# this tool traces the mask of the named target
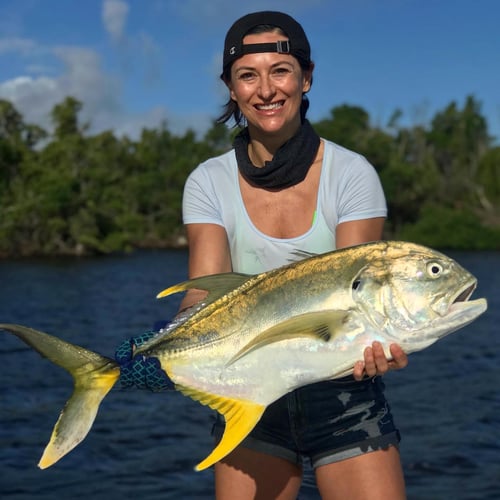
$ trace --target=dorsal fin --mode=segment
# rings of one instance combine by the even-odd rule
[[[160,298],[190,289],[200,289],[208,292],[208,296],[202,300],[205,305],[213,302],[224,295],[237,288],[254,276],[251,275],[238,273],[222,273],[218,274],[204,276],[185,281],[172,286],[160,292],[156,298]]]
[[[260,419],[267,406],[245,400],[235,399],[203,392],[195,389],[179,386],[175,386],[179,391],[204,405],[206,405],[217,411],[224,416],[226,423],[225,430],[222,439],[207,457],[195,467],[195,470],[200,471],[209,467],[222,459],[241,443],[241,442],[251,431]]]

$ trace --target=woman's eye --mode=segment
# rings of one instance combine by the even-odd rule
[[[252,79],[254,75],[253,74],[253,73],[248,72],[246,73],[242,73],[238,75],[238,77],[240,80],[244,80],[246,81]]]
[[[275,74],[280,75],[288,74],[289,72],[288,68],[280,67],[278,69],[277,67],[274,71]]]

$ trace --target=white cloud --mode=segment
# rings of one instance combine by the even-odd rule
[[[34,41],[24,38],[14,37],[6,38],[0,39],[0,54],[12,52],[23,54],[27,54],[34,51],[37,46]]]
[[[60,100],[60,95],[57,86],[57,82],[50,78],[44,77],[34,78],[26,76],[22,76],[0,83],[0,97],[10,101],[23,116],[26,123],[31,123],[36,124],[47,130],[50,129],[50,112],[54,104]]]
[[[128,14],[129,8],[128,4],[121,0],[103,0],[102,19],[106,30],[114,41],[120,41],[123,36]]]
[[[100,55],[95,51],[83,47],[42,45],[31,39],[18,37],[0,38],[0,56],[16,61],[16,69],[5,73],[4,79],[0,81],[0,99],[8,99],[23,116],[26,123],[36,124],[48,131],[52,131],[51,113],[55,105],[59,104],[70,95],[83,103],[80,115],[80,124],[90,123],[88,133],[93,134],[112,129],[117,136],[125,134],[132,138],[138,138],[143,128],[155,128],[165,121],[172,133],[181,134],[194,123],[197,132],[204,132],[210,124],[209,116],[174,116],[161,106],[141,111],[131,111],[123,97],[123,84],[129,78],[142,74],[146,85],[157,87],[162,83],[161,66],[161,50],[149,33],[141,32],[129,35],[125,30],[129,7],[124,0],[102,0],[102,22],[113,41],[119,57],[123,62],[121,70],[113,74],[104,68]]]
[[[119,61],[121,70],[125,77],[132,75],[143,74],[146,83],[159,83],[161,79],[161,50],[153,38],[149,33],[142,31],[135,33],[127,33],[125,27],[129,10],[128,4],[122,0],[103,0],[102,19],[106,30],[114,43],[114,48]]]
[[[111,130],[118,136],[127,135],[133,139],[138,139],[143,128],[154,128],[159,126],[163,121],[167,122],[168,128],[173,134],[181,134],[195,122],[197,132],[204,132],[210,125],[210,118],[206,116],[173,116],[163,106],[137,113],[132,113],[124,109],[121,98],[121,82],[103,71],[99,55],[91,50],[72,47],[57,47],[51,51],[64,70],[56,77],[41,76],[35,77],[24,75],[0,82],[0,97],[10,101],[23,116],[26,123],[36,124],[48,131],[52,131],[51,112],[54,106],[62,102],[69,95],[81,101],[83,105],[80,115],[80,124],[90,123],[89,133],[94,134],[106,130]]]
[[[180,115],[173,115],[164,106],[157,106],[145,112],[132,115],[123,116],[123,120],[117,121],[115,116],[113,120],[113,129],[116,136],[127,136],[133,139],[138,139],[143,128],[156,128],[165,122],[169,132],[175,135],[182,135],[189,129],[193,130],[197,133],[204,134],[212,124],[211,118],[205,114],[190,115],[186,114]]]
[[[26,108],[30,107],[33,109],[37,107],[36,104],[41,98],[50,99],[53,94],[57,92],[57,84],[53,79],[45,77],[34,78],[26,76],[20,76],[0,84],[0,93],[2,97],[15,103],[23,103]]]
[[[38,63],[34,63],[30,64],[26,64],[26,72],[29,74],[33,75],[37,74],[40,75],[53,74],[54,70],[55,69],[51,66],[46,64]]]
[[[82,122],[91,121],[93,130],[105,123],[110,125],[109,117],[120,110],[120,85],[111,77],[102,72],[99,57],[95,52],[84,49],[64,47],[59,47],[53,50],[53,54],[63,65],[63,70],[59,76],[55,77],[42,76],[34,77],[24,75],[13,78],[0,83],[0,97],[9,100],[23,115],[26,122],[38,124],[47,130],[51,129],[50,113],[55,105],[61,102],[68,96],[73,96],[84,104],[82,111]]]

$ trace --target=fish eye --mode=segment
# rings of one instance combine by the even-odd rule
[[[427,264],[427,271],[428,275],[432,278],[436,278],[440,277],[443,271],[443,268],[441,264],[437,262],[433,261],[428,263]]]
[[[361,285],[361,280],[359,279],[357,279],[353,281],[352,286],[352,290],[358,290],[358,289]]]

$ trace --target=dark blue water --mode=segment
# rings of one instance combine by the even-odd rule
[[[0,498],[50,500],[54,498],[106,500],[118,498],[177,499],[213,498],[212,471],[193,473],[193,466],[211,451],[211,411],[175,392],[156,394],[139,391],[113,390],[104,401],[90,434],[76,449],[51,468],[41,471],[36,466],[60,411],[71,392],[71,379],[64,371],[41,358],[16,338],[2,332],[0,338]],[[386,375],[387,394],[403,437],[401,450],[409,500],[471,500],[500,499],[500,253],[463,253],[452,255],[480,279],[477,296],[487,296],[490,310],[473,324],[420,353],[412,354],[408,368]],[[0,262],[0,322],[13,322],[29,325],[109,356],[121,340],[149,329],[156,320],[172,316],[177,309],[178,299],[155,300],[156,292],[186,278],[187,254],[181,251],[139,252],[130,256],[80,260],[26,261]],[[305,486],[300,499],[318,499],[313,488]]]

